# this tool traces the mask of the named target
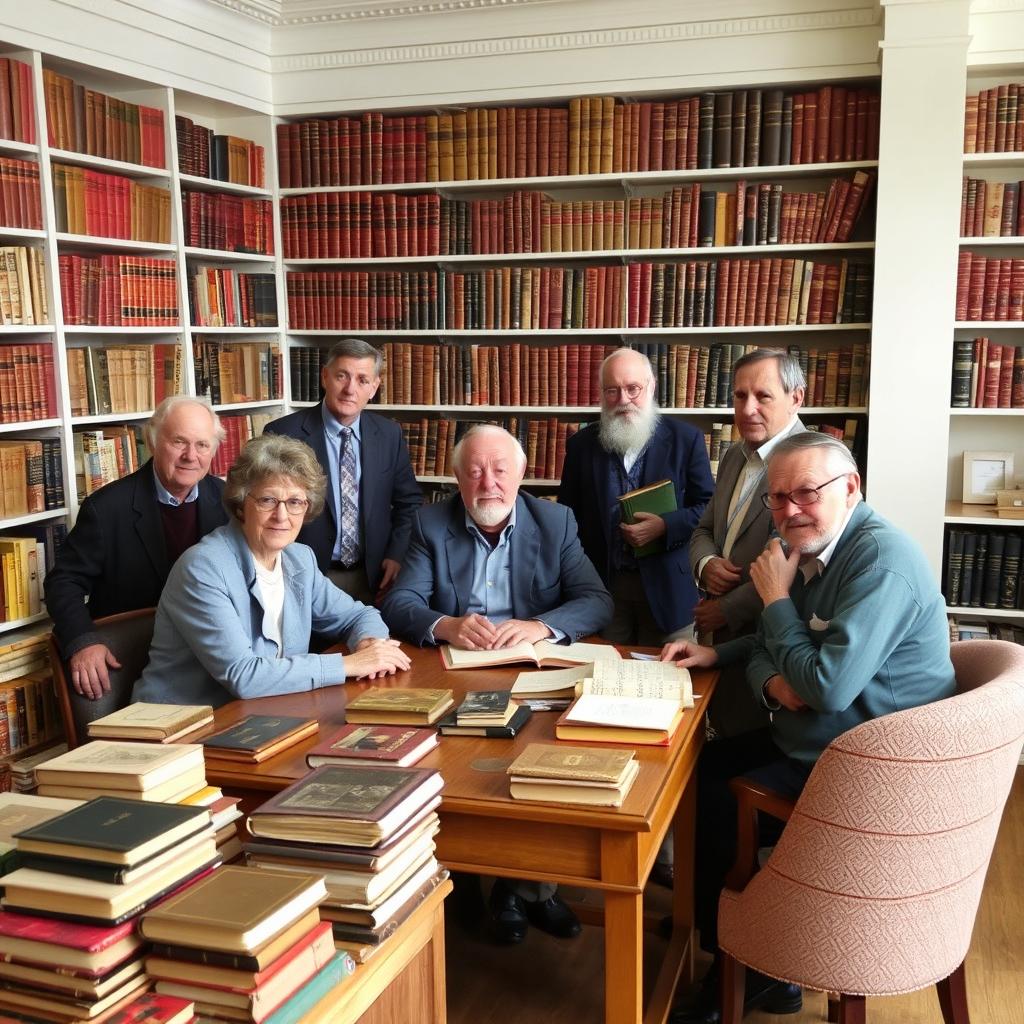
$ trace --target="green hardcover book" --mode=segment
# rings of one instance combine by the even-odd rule
[[[120,865],[133,865],[185,839],[210,824],[208,808],[108,797],[99,797],[56,817],[13,834],[20,852],[87,860]]]
[[[624,494],[619,497],[622,523],[631,524],[636,523],[636,512],[646,512],[659,515],[677,510],[677,505],[674,482],[668,478]],[[634,556],[638,558],[664,551],[665,545],[663,537],[634,549]]]

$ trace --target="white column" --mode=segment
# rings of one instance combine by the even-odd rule
[[[880,157],[871,370],[867,494],[871,505],[919,541],[938,577],[942,550],[942,521],[945,503],[952,346],[957,262],[969,0],[882,0],[885,16],[882,62]]]

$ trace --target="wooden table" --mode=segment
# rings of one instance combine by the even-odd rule
[[[692,972],[694,769],[703,741],[703,713],[713,690],[716,672],[695,672],[694,689],[701,697],[668,747],[637,747],[640,772],[621,809],[534,804],[511,800],[505,767],[530,742],[554,741],[555,713],[536,713],[514,741],[446,736],[417,766],[439,769],[444,779],[437,857],[446,867],[478,874],[553,881],[604,892],[606,1023],[611,1024],[650,1024],[666,1020],[680,975]],[[643,889],[662,840],[673,823],[675,848],[674,933],[645,1013],[642,999]],[[217,710],[215,728],[225,727],[252,713],[317,717],[324,735],[343,722],[347,698],[378,682],[231,703]],[[249,807],[306,774],[305,753],[317,740],[311,739],[258,766],[220,767],[208,771],[209,782],[244,796]],[[383,685],[452,688],[457,702],[467,690],[509,688],[520,668],[445,672],[437,650],[412,650],[412,670],[386,680]]]

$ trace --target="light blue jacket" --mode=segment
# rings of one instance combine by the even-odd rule
[[[295,542],[281,552],[285,591],[282,628],[283,654],[279,657],[277,644],[267,637],[253,557],[239,524],[232,522],[213,531],[179,558],[168,578],[158,606],[149,663],[133,690],[133,701],[221,706],[232,700],[311,690],[345,682],[344,658],[339,654],[308,654],[311,629],[337,637],[351,648],[365,637],[388,637],[388,631],[377,611],[350,598],[319,571],[312,550]]]

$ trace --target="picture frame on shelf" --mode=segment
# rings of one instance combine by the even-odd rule
[[[964,504],[978,504],[995,505],[997,500],[997,492],[1013,487],[1014,477],[1014,453],[1009,451],[993,451],[963,451],[963,495],[962,500]]]

